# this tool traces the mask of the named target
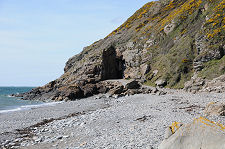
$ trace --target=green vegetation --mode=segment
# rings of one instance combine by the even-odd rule
[[[212,80],[214,78],[218,77],[223,74],[225,73],[225,56],[219,60],[212,60],[206,63],[204,63],[204,69],[199,73],[199,77],[200,77]]]
[[[134,15],[133,15],[129,18],[128,19],[128,20],[115,30],[106,37],[106,38],[116,34],[117,33],[125,29],[128,29],[132,27],[133,23],[137,20],[142,18],[144,14],[145,15],[146,14],[155,2],[150,2],[144,5],[144,6],[134,13]],[[144,24],[143,25],[144,27]]]
[[[161,79],[168,81],[166,87],[175,88],[183,88],[186,81],[190,80],[194,72],[193,63],[196,59],[196,58],[208,56],[214,50],[218,50],[221,46],[224,46],[225,36],[225,0],[220,0],[216,1],[212,0],[172,0],[160,7],[157,1],[148,3],[140,9],[123,24],[109,35],[108,37],[123,31],[130,35],[136,49],[144,49],[147,40],[151,39],[155,42],[149,46],[145,47],[146,53],[146,57],[149,55],[148,63],[151,67],[151,71],[146,76],[147,80],[146,85],[154,86],[156,80]],[[215,60],[204,63],[204,69],[199,74],[199,76],[211,79],[225,73],[224,70],[224,58]],[[204,49],[200,52],[196,47],[196,41],[199,36],[202,43]],[[166,32],[167,26],[174,25],[172,29]],[[157,75],[153,75],[153,70],[158,70]],[[153,9],[158,6],[160,10]],[[141,63],[143,58],[139,59]],[[208,58],[210,60],[216,58]]]
[[[208,19],[206,25],[208,33],[207,32],[207,37],[210,39],[216,36],[216,35],[223,36],[222,38],[224,38],[225,26],[225,18],[224,14],[225,10],[225,0],[223,0],[213,9],[213,13],[210,19]],[[224,33],[221,33],[222,32]]]

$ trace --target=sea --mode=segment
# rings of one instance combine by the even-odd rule
[[[21,98],[17,97],[13,97],[10,95],[15,94],[31,91],[33,87],[0,87],[0,114],[3,113],[13,112],[17,111],[30,109],[33,108],[40,106],[43,106],[44,103],[40,101],[25,100],[21,100]]]

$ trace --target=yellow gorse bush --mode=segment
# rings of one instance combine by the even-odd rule
[[[208,31],[210,32],[208,34],[207,32],[207,37],[210,38],[212,38],[217,35],[223,30],[225,31],[225,26],[224,28],[225,20],[225,16],[224,18],[225,12],[225,0],[222,0],[215,8],[213,11],[214,11],[214,15],[208,20],[206,25],[211,24],[212,24],[213,29]]]

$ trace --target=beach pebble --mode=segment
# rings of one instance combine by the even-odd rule
[[[17,144],[13,142],[10,142],[9,145],[11,146],[15,146]]]
[[[18,138],[14,140],[14,142],[18,142],[22,140],[22,138]]]
[[[5,140],[4,145],[11,143],[10,142],[10,140]]]
[[[27,142],[22,142],[21,145],[23,147],[31,145]]]
[[[63,136],[63,138],[69,138],[69,136]]]
[[[36,143],[44,141],[43,140],[43,138],[41,137],[39,138],[38,138],[34,140]]]
[[[57,144],[53,144],[52,147],[57,147],[59,145]]]
[[[60,135],[61,136],[57,136],[56,139],[60,140],[61,139],[64,137]]]

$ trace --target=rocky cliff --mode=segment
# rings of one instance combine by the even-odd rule
[[[73,100],[89,96],[100,93],[106,93],[115,86],[103,81],[110,79],[137,79],[147,85],[174,88],[185,88],[188,90],[200,90],[204,85],[206,80],[211,80],[225,74],[225,19],[225,0],[161,0],[147,3],[130,17],[127,21],[103,39],[102,39],[83,49],[81,53],[70,58],[66,64],[63,75],[59,78],[42,87],[38,87],[30,92],[23,95],[23,99],[32,99]],[[202,84],[195,86],[196,79],[203,80]]]

